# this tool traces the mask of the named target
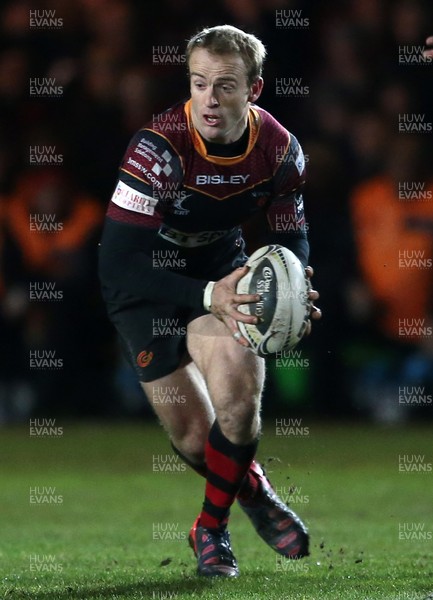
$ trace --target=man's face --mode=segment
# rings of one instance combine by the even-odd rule
[[[192,51],[189,63],[191,96],[192,102],[192,121],[194,126],[205,140],[223,144],[233,142],[240,138],[247,125],[249,102],[254,102],[260,95],[263,85],[263,80],[259,77],[252,85],[248,84],[246,67],[240,55],[232,53],[221,55],[212,54],[203,48],[197,48]]]

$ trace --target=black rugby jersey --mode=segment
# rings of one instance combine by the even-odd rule
[[[255,105],[250,106],[248,124],[249,135],[244,152],[237,156],[216,156],[208,152],[209,147],[193,127],[190,100],[158,115],[132,138],[120,167],[119,178],[107,211],[106,234],[103,239],[101,254],[122,257],[124,264],[117,278],[113,278],[113,265],[109,268],[112,284],[122,287],[124,291],[152,300],[169,301],[176,289],[176,300],[181,305],[196,307],[201,305],[203,289],[207,282],[168,271],[153,269],[151,261],[152,239],[161,247],[160,242],[165,240],[167,248],[188,249],[199,256],[216,240],[233,239],[233,230],[259,210],[266,215],[273,238],[268,240],[290,247],[306,265],[308,252],[303,203],[301,190],[305,179],[305,162],[303,152],[296,138],[291,134],[267,112]],[[147,280],[141,287],[137,277]]]

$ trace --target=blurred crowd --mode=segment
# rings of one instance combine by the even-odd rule
[[[132,134],[160,110],[189,95],[183,53],[186,39],[203,27],[227,22],[259,35],[268,49],[264,92],[259,102],[300,139],[308,160],[308,180],[305,197],[315,287],[320,291],[324,317],[301,347],[291,370],[270,362],[265,408],[286,403],[299,409],[332,416],[362,414],[387,422],[432,415],[433,371],[433,193],[432,151],[433,61],[420,59],[425,38],[433,32],[433,8],[429,0],[346,0],[326,2],[315,0],[216,0],[206,4],[198,0],[49,0],[37,4],[24,0],[1,3],[0,20],[0,422],[14,422],[30,416],[92,416],[145,415],[149,412],[132,374],[122,358],[100,298],[96,269],[98,239],[120,159]]]

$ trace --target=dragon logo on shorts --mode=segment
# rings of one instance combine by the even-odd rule
[[[143,351],[137,355],[136,361],[138,366],[144,368],[148,366],[152,360],[155,353],[151,352]]]

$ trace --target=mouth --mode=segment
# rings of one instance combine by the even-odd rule
[[[209,114],[206,114],[202,116],[206,124],[212,127],[215,127],[221,124],[221,118],[217,116]]]

